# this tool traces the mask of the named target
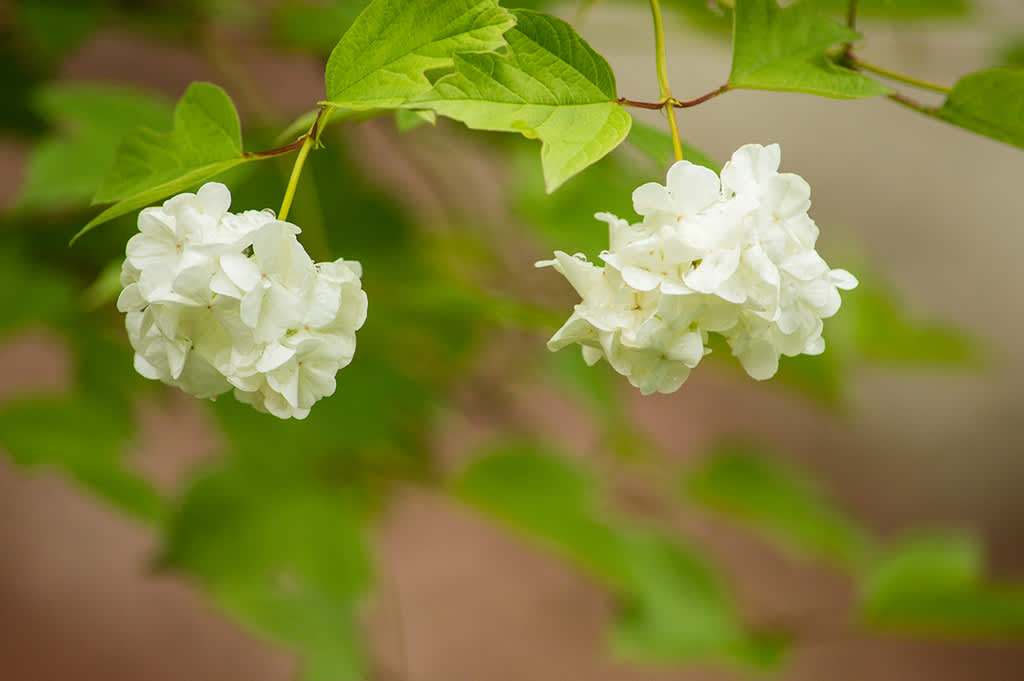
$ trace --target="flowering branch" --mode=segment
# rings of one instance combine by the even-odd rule
[[[689,108],[705,102],[726,92],[732,88],[727,84],[725,84],[710,92],[693,99],[687,100],[680,100],[673,97],[669,97],[656,102],[649,102],[632,100],[624,97],[618,98],[618,103],[624,106],[654,110],[664,108],[668,106],[676,108]]]

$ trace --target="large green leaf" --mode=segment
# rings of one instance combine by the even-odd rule
[[[828,49],[838,44],[858,40],[859,34],[837,23],[822,13],[813,0],[802,0],[782,9],[775,0],[737,0],[734,20],[732,69],[728,80],[730,86],[740,88],[803,92],[836,98],[854,98],[869,97],[889,93],[888,88],[863,74],[838,66],[825,55]]]
[[[28,399],[11,403],[0,410],[0,443],[16,464],[27,467],[50,465],[62,468],[80,483],[106,500],[146,520],[154,521],[163,514],[163,502],[149,483],[124,465],[124,456],[134,433],[134,424],[125,420],[120,410],[106,409],[104,403],[93,394],[79,396]]]
[[[162,128],[171,125],[172,107],[162,96],[136,90],[105,85],[79,84],[52,84],[37,96],[37,109],[49,121],[56,124],[57,132],[36,144],[31,151],[19,203],[22,207],[51,209],[64,207],[69,204],[87,203],[100,186],[105,171],[110,168],[118,145],[126,130],[139,126]]]
[[[374,0],[359,16],[340,40],[330,55],[325,72],[327,98],[340,107],[354,109],[393,108],[430,89],[431,84],[424,71],[451,68],[455,54],[492,51],[503,45],[502,35],[514,24],[514,18],[494,0],[433,0],[429,2],[410,2],[406,0]]]
[[[1020,148],[1024,148],[1024,69],[994,68],[971,74],[960,79],[949,94],[945,103],[934,112],[941,119],[972,131]]]
[[[196,578],[219,605],[255,629],[296,652],[302,660],[302,678],[311,681],[356,681],[365,677],[361,638],[356,618],[358,607],[371,585],[371,567],[363,531],[367,516],[357,497],[342,488],[330,488],[310,478],[282,475],[279,468],[272,473],[234,457],[223,467],[210,471],[189,489],[178,511],[171,517],[160,565],[181,570]]]
[[[75,239],[99,224],[141,208],[162,198],[189,188],[241,163],[259,157],[243,155],[240,125],[237,113],[229,96],[218,86],[208,83],[196,82],[189,86],[175,108],[173,130],[169,133],[159,133],[146,128],[138,129],[126,137],[118,148],[111,169],[94,198],[94,203],[115,203],[88,222]]]
[[[952,636],[1024,637],[1024,584],[994,584],[984,582],[984,566],[980,546],[973,539],[960,535],[930,535],[909,539],[899,544],[877,565],[864,584],[861,607],[868,622],[878,627]]]
[[[614,74],[604,59],[597,53],[566,23],[551,16],[526,10],[516,10],[517,26],[506,34],[507,54],[460,55],[455,58],[456,72],[439,80],[432,90],[410,102],[410,107],[431,108],[440,114],[463,121],[469,128],[519,133],[542,141],[541,156],[547,190],[551,192],[569,178],[600,159],[624,140],[630,129],[631,117],[617,102]]]
[[[768,454],[745,447],[725,447],[715,450],[702,465],[685,476],[685,487],[690,497],[711,508],[732,515],[792,547],[854,570],[864,567],[871,558],[872,544],[866,531],[825,499],[819,490],[800,472],[770,458]]]
[[[736,613],[734,604],[711,568],[697,553],[666,535],[615,520],[607,508],[603,508],[599,486],[588,472],[558,455],[521,446],[505,446],[490,451],[470,465],[452,486],[457,497],[561,555],[614,593],[621,604],[613,643],[620,654],[636,659],[678,662],[695,659],[725,660],[761,667],[770,666],[778,662],[781,647],[776,639],[747,632]]]

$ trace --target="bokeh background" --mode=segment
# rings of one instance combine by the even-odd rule
[[[635,423],[682,467],[724,437],[761,441],[820,481],[830,497],[881,537],[896,537],[921,527],[954,527],[980,537],[992,578],[1018,581],[1023,574],[1024,362],[1021,296],[1024,292],[1024,152],[897,107],[884,99],[850,102],[741,90],[678,114],[684,138],[719,160],[745,142],[781,143],[784,170],[800,173],[812,185],[813,217],[823,229],[819,249],[835,267],[867,266],[885,280],[914,317],[955,325],[974,338],[981,359],[964,366],[937,367],[863,363],[847,371],[840,406],[826,406],[784,383],[755,384],[723,364],[704,363],[678,394],[643,398],[621,386]],[[22,681],[113,679],[275,681],[293,678],[298,664],[285,647],[271,645],[220,613],[188,579],[153,568],[158,542],[150,528],[102,503],[53,468],[22,469],[0,456],[0,678]],[[643,667],[615,661],[602,644],[613,605],[606,594],[554,557],[428,489],[401,485],[375,524],[372,540],[380,577],[365,616],[376,678],[409,681],[494,681],[739,679],[744,673],[707,666]],[[76,3],[0,3],[5,50],[22,55],[0,77],[13,97],[32,89],[35,77],[58,82],[101,81],[157,90],[174,99],[193,79],[218,82],[234,97],[247,126],[279,130],[322,98],[322,57],[288,39],[272,2],[144,3],[167,18],[163,27],[125,3],[109,3],[78,33]],[[872,679],[1010,681],[1024,676],[1024,649],[1011,642],[954,641],[867,632],[852,619],[853,586],[837,573],[774,547],[713,516],[652,503],[646,484],[623,477],[615,486],[623,504],[694,537],[723,566],[749,621],[795,628],[799,643],[776,678],[837,681]],[[568,306],[574,301],[559,277],[532,268],[551,244],[518,227],[523,220],[504,200],[522,157],[448,122],[400,134],[387,116],[338,133],[366,184],[420,217],[437,239],[461,239],[463,227],[500,246],[500,271],[515,293]],[[506,431],[537,433],[584,457],[607,444],[587,411],[523,366],[552,329],[501,332],[452,380],[451,397],[426,436],[441,469],[453,468],[492,433]],[[1024,36],[1024,6],[1016,0],[975,0],[966,16],[904,21],[862,18],[865,59],[939,82],[1010,59],[1005,49]],[[193,467],[216,456],[223,438],[202,406],[182,394],[147,394],[135,409],[139,426],[128,460],[164,491],[179,489]],[[554,6],[613,65],[621,95],[656,100],[650,22],[644,3]],[[63,341],[40,325],[25,324],[0,342],[0,405],[28,394],[69,389],[74,368]],[[673,89],[681,99],[717,88],[729,72],[729,40],[684,13],[670,12],[668,47]],[[33,133],[8,129],[0,140],[0,202],[8,232],[47,223],[22,206],[27,164],[46,120]],[[67,32],[41,48],[27,28],[40,8],[67,11]],[[48,246],[59,250],[75,228],[66,211],[49,221],[60,226]],[[333,256],[361,258],[332,237]],[[270,188],[264,205],[277,205],[284,178]],[[111,227],[111,243],[130,235],[130,225]],[[40,282],[29,278],[17,294],[29,299]],[[639,120],[662,125],[657,113],[635,112]],[[192,11],[206,14],[200,23],[181,20]]]

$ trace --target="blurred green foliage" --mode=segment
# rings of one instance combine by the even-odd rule
[[[854,582],[864,623],[897,631],[1010,637],[1024,634],[1024,588],[986,580],[979,546],[968,538],[942,535],[885,543],[830,500],[802,471],[756,445],[714,447],[694,469],[677,471],[643,433],[630,412],[626,382],[603,364],[587,368],[577,352],[547,353],[542,340],[564,316],[547,291],[536,295],[508,261],[529,262],[553,248],[596,256],[607,244],[607,225],[591,217],[600,210],[633,219],[630,194],[637,185],[662,178],[671,146],[662,130],[634,123],[626,143],[549,195],[531,142],[478,135],[444,123],[426,129],[422,113],[401,112],[396,133],[382,133],[414,183],[442,182],[446,154],[481,153],[508,176],[495,200],[509,221],[488,232],[479,208],[439,191],[443,218],[416,205],[418,197],[405,183],[380,177],[357,125],[380,112],[337,116],[306,168],[291,212],[311,253],[359,259],[371,310],[353,364],[340,373],[337,394],[320,402],[306,421],[279,421],[226,397],[203,407],[223,451],[162,494],[130,461],[139,443],[139,408],[166,400],[166,392],[137,375],[114,304],[117,271],[134,219],[125,213],[68,249],[65,243],[95,213],[87,205],[120,153],[124,158],[102,198],[122,202],[118,215],[194,185],[241,159],[242,130],[254,151],[290,142],[313,122],[306,116],[285,137],[238,116],[229,95],[214,85],[193,86],[173,113],[168,95],[106,82],[67,82],[54,75],[95,32],[112,28],[172,40],[189,51],[209,29],[244,26],[266,44],[324,59],[367,3],[288,0],[268,8],[240,2],[20,2],[0,43],[6,74],[0,81],[0,132],[31,144],[24,187],[11,210],[0,218],[0,339],[34,329],[58,339],[72,360],[68,385],[56,391],[11,396],[0,407],[0,447],[18,466],[59,468],[99,498],[145,523],[160,539],[157,566],[187,575],[238,621],[299,655],[305,679],[366,679],[375,664],[364,649],[359,619],[376,586],[369,538],[398,486],[426,485],[563,558],[616,599],[610,648],[630,660],[667,663],[710,661],[757,669],[776,668],[799,639],[782,627],[765,632],[745,622],[722,574],[699,545],[623,507],[611,492],[613,468],[538,440],[509,419],[499,437],[508,444],[485,448],[453,476],[438,465],[437,436],[442,414],[467,408],[458,390],[477,378],[488,350],[502,349],[524,374],[554,387],[587,411],[601,435],[602,450],[626,470],[654,476],[646,481],[678,509],[709,508],[805,557],[843,568]],[[881,278],[851,265],[862,277],[860,287],[844,296],[842,313],[826,323],[826,354],[783,359],[778,379],[823,406],[840,404],[850,374],[863,365],[972,367],[982,355],[976,341],[946,323],[919,320]],[[968,75],[941,114],[996,138],[1019,133],[1014,103],[992,104],[1009,72]],[[266,207],[282,195],[291,158],[233,168],[218,177],[231,185],[235,209]],[[964,0],[861,0],[864,16],[904,20],[955,16],[970,10]],[[666,8],[699,30],[721,33],[732,25],[732,9],[702,0],[665,0]],[[161,148],[183,138],[198,140],[193,154],[169,166]],[[840,0],[820,0],[811,27],[845,11]],[[684,144],[687,159],[717,169],[721,163]],[[820,52],[849,35],[825,30]],[[442,135],[444,151],[419,143],[420,136]],[[547,2],[521,2],[508,6],[546,9]],[[433,165],[417,165],[416,156],[433,154]],[[711,358],[728,359],[728,349],[717,346]],[[590,55],[574,37],[575,57]]]

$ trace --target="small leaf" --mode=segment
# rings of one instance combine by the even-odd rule
[[[431,84],[424,71],[451,68],[455,54],[492,51],[504,45],[502,36],[514,23],[514,16],[498,6],[497,0],[438,0],[411,2],[404,0],[374,0],[359,16],[332,51],[325,72],[327,98],[339,107],[353,109],[393,108],[430,89]]]
[[[935,113],[940,119],[1019,148],[1024,148],[1024,69],[994,68],[971,74],[960,79],[949,94],[946,101]]]
[[[41,91],[37,98],[37,108],[44,117],[57,125],[57,133],[39,142],[32,150],[27,169],[25,183],[18,200],[21,207],[53,209],[65,207],[70,204],[87,203],[101,185],[103,172],[110,168],[118,145],[126,130],[139,126],[159,128],[171,125],[172,107],[160,96],[135,90],[104,85],[56,84]]]
[[[896,546],[876,567],[864,584],[861,609],[869,623],[882,628],[954,636],[1008,637],[1017,638],[1024,636],[1024,584],[985,584],[980,545],[970,537],[954,535],[933,535],[909,539]]]
[[[783,9],[773,0],[736,0],[733,39],[733,62],[728,84],[733,87],[755,89],[804,92],[835,98],[856,98],[876,96],[891,92],[888,88],[863,74],[838,66],[826,57],[827,50],[835,45],[859,39],[859,34],[837,23],[823,14],[813,0],[801,0]]]
[[[146,206],[160,199],[198,184],[234,166],[257,157],[243,156],[239,118],[231,99],[221,88],[209,83],[198,82],[191,84],[175,107],[173,131],[169,133],[158,133],[146,128],[139,129],[128,135],[118,148],[111,170],[93,199],[93,203],[117,202],[95,217],[74,237],[73,241],[97,225]]]
[[[106,500],[148,521],[156,521],[163,513],[163,502],[149,483],[125,467],[122,459],[133,433],[133,425],[123,419],[121,410],[107,409],[91,395],[78,397],[26,399],[6,405],[0,412],[0,444],[18,465],[28,467],[50,464],[58,466],[82,484]]]
[[[868,563],[873,546],[867,532],[833,505],[798,471],[771,459],[763,453],[740,447],[719,448],[698,468],[685,477],[685,487],[690,497],[709,507],[736,517],[775,538],[800,550],[855,570]]]
[[[433,89],[409,104],[417,108],[432,108],[438,113],[461,121],[473,129],[513,132],[542,140],[541,156],[547,190],[553,191],[569,178],[600,159],[621,143],[630,130],[631,117],[617,102],[614,74],[605,60],[586,43],[567,23],[545,14],[524,10],[516,10],[517,25],[505,35],[508,45],[508,54],[459,55],[455,58],[456,72],[439,80]]]

